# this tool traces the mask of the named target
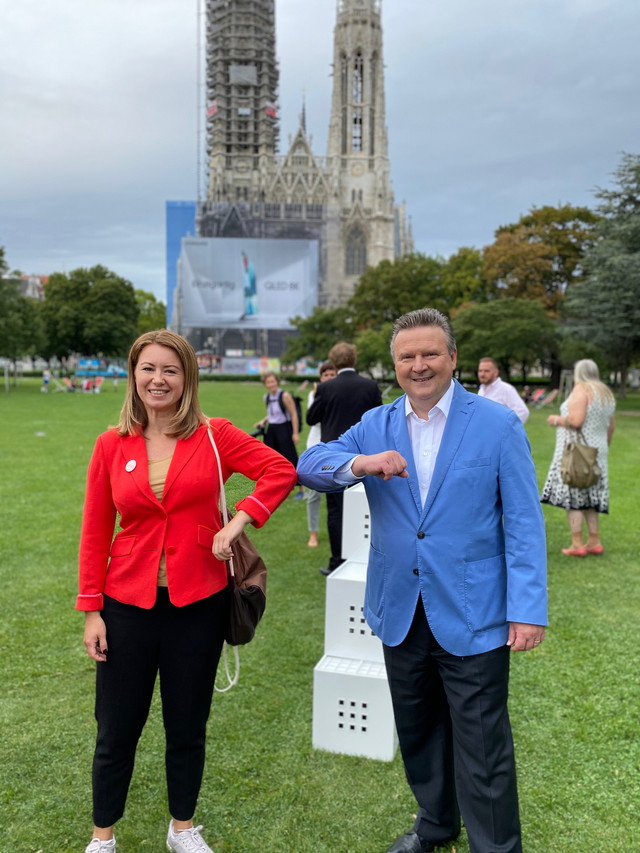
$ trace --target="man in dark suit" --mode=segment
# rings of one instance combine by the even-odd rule
[[[386,853],[428,853],[456,838],[464,818],[471,853],[522,853],[514,751],[507,707],[510,653],[536,649],[544,639],[547,612],[545,533],[533,460],[523,425],[512,410],[467,392],[453,377],[458,354],[449,320],[435,309],[421,309],[399,317],[394,326],[391,346],[398,383],[406,393],[391,404],[369,412],[335,442],[317,444],[306,451],[298,463],[299,482],[317,491],[329,491],[362,479],[371,513],[371,538],[364,606],[365,620],[382,642],[397,730],[408,781],[419,806],[413,828],[395,840]]]
[[[341,341],[330,350],[329,359],[337,368],[337,376],[332,380],[318,385],[313,403],[308,409],[306,418],[308,426],[321,423],[321,441],[325,443],[338,438],[349,428],[358,422],[366,411],[382,404],[381,394],[376,382],[358,375],[355,370],[357,356],[355,346]],[[324,575],[328,575],[342,563],[342,539],[343,491],[327,493],[327,522],[331,551],[331,556],[328,567],[319,570]]]

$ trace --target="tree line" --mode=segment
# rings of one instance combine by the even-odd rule
[[[135,289],[130,282],[99,264],[89,269],[79,268],[68,273],[54,273],[47,280],[44,301],[21,295],[19,272],[10,273],[4,248],[0,247],[0,356],[14,362],[25,355],[38,356],[48,361],[53,357],[60,359],[74,353],[110,357],[123,356],[135,338],[146,331],[166,326],[165,306],[150,293]]]
[[[557,385],[562,367],[571,367],[577,358],[592,357],[605,369],[619,372],[623,396],[628,370],[640,354],[640,156],[624,154],[615,172],[612,189],[597,189],[597,209],[567,205],[534,208],[516,223],[498,227],[493,243],[481,250],[463,247],[447,259],[412,253],[366,270],[346,306],[315,309],[309,317],[292,319],[298,334],[289,338],[285,360],[293,361],[305,356],[322,361],[335,341],[345,339],[357,344],[359,369],[392,369],[389,341],[393,319],[408,311],[427,306],[437,308],[450,316],[458,344],[458,366],[464,371],[474,371],[481,356],[494,356],[506,376],[517,366],[525,382],[532,365],[540,363],[550,370],[552,384]]]
[[[488,354],[497,360],[505,376],[518,367],[524,382],[533,365],[540,363],[551,371],[551,382],[557,385],[562,367],[569,367],[580,357],[593,357],[604,369],[619,372],[623,395],[628,371],[640,354],[640,155],[623,154],[610,189],[596,190],[596,209],[566,205],[534,208],[516,223],[498,227],[493,243],[481,250],[464,246],[447,259],[412,253],[366,270],[346,306],[315,309],[309,317],[291,319],[298,334],[290,339],[283,360],[291,362],[305,356],[321,362],[336,341],[343,339],[356,343],[360,370],[380,366],[391,373],[392,361],[388,346],[393,319],[408,311],[425,306],[436,307],[451,318],[459,346],[458,363],[462,371],[475,371],[479,358]],[[25,355],[62,358],[74,352],[110,357],[123,356],[138,334],[166,325],[165,306],[150,293],[135,289],[131,283],[101,265],[50,275],[42,301],[21,296],[19,273],[10,274],[4,251],[0,246],[0,355],[13,361]]]

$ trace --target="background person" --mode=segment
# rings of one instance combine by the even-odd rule
[[[227,619],[227,567],[233,544],[249,522],[260,528],[292,489],[297,475],[288,461],[223,418],[205,419],[197,400],[198,368],[195,352],[184,338],[165,329],[142,334],[134,343],[129,354],[128,386],[118,426],[98,436],[89,466],[80,546],[78,610],[85,611],[84,642],[88,655],[97,662],[95,711],[98,727],[93,766],[93,837],[85,853],[116,850],[112,827],[123,814],[137,746],[150,707],[156,676],[160,674],[162,710],[166,737],[166,772],[170,817],[167,847],[177,853],[212,853],[192,823],[204,768],[206,725]],[[221,457],[224,480],[237,471],[257,482],[253,493],[236,503],[237,515],[223,528],[218,505],[219,481],[217,461],[206,433],[210,422]],[[113,536],[118,513],[119,531]]]
[[[601,555],[604,551],[599,534],[599,513],[609,513],[608,449],[615,427],[615,400],[609,388],[601,381],[596,363],[588,358],[577,362],[574,367],[574,386],[570,395],[561,405],[560,416],[550,415],[547,419],[548,425],[557,429],[555,451],[541,497],[542,502],[566,509],[571,536],[571,547],[561,550],[564,555],[583,557],[588,554]],[[570,487],[561,480],[561,460],[564,447],[570,435],[568,428],[581,430],[587,444],[598,448],[597,463],[602,473],[597,483],[590,487],[582,489]],[[587,529],[586,545],[583,539],[583,529],[585,521]]]
[[[363,414],[370,409],[381,405],[382,401],[380,390],[376,382],[358,375],[355,370],[357,359],[356,347],[345,342],[340,342],[332,347],[329,354],[329,359],[335,366],[337,374],[333,381],[318,385],[314,401],[307,411],[307,425],[321,424],[321,441],[326,442],[336,439],[351,426],[359,421]],[[343,491],[327,493],[327,522],[331,551],[331,555],[328,566],[320,569],[321,574],[327,576],[343,562],[342,547]]]
[[[526,403],[518,393],[514,386],[502,380],[499,375],[499,368],[497,363],[493,358],[485,357],[480,360],[477,372],[479,382],[478,395],[499,403],[513,410],[524,424],[529,416],[529,410]]]
[[[307,490],[307,515],[309,535],[308,547],[317,547],[321,501],[321,493],[313,490]],[[336,377],[336,369],[332,362],[326,361],[319,366],[319,381],[324,382]],[[307,449],[321,441],[321,428],[319,422],[310,428],[306,445]],[[313,389],[308,394],[307,408],[311,407],[314,400],[318,383],[314,383]]]
[[[449,320],[437,310],[424,309],[401,316],[394,325],[391,344],[397,379],[405,394],[392,403],[365,413],[360,421],[334,442],[317,444],[302,455],[298,470],[301,481],[313,489],[332,489],[363,478],[372,519],[364,614],[369,626],[382,641],[398,736],[407,777],[419,807],[414,827],[394,841],[386,853],[426,853],[458,836],[462,813],[472,853],[522,853],[513,744],[507,708],[510,651],[535,649],[544,638],[547,613],[545,533],[530,447],[522,425],[514,413],[467,392],[452,378],[458,354]]]
[[[289,392],[280,390],[278,377],[272,372],[267,372],[263,378],[263,383],[267,391],[263,398],[267,408],[267,415],[255,424],[255,428],[266,427],[266,432],[264,436],[264,443],[282,455],[295,467],[298,461],[298,455],[296,447],[299,441],[300,424],[297,411],[292,396]],[[302,486],[294,497],[301,500],[304,496]]]

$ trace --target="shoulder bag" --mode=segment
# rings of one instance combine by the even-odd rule
[[[598,482],[602,472],[597,463],[597,448],[587,445],[581,430],[578,429],[574,438],[571,431],[564,447],[561,460],[561,478],[563,483],[573,488],[588,488]]]
[[[253,638],[257,626],[264,612],[266,604],[266,566],[248,535],[244,531],[233,545],[233,554],[228,563],[228,580],[230,601],[228,626],[225,638],[227,643],[234,646],[246,644]],[[232,513],[227,509],[220,457],[212,432],[209,427],[208,434],[217,460],[220,484],[220,508],[223,524],[227,524]]]

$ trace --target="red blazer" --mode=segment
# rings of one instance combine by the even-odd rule
[[[79,591],[76,608],[82,611],[103,609],[103,593],[121,602],[149,609],[155,604],[159,562],[164,549],[170,601],[177,606],[183,606],[222,590],[227,584],[226,564],[216,559],[211,551],[214,536],[223,526],[218,508],[219,480],[216,459],[207,434],[207,426],[202,424],[190,438],[178,441],[169,467],[162,502],[157,500],[149,485],[145,439],[141,436],[119,437],[113,428],[98,437],[89,466],[79,556]],[[235,504],[254,518],[254,527],[261,527],[290,492],[296,481],[296,470],[285,458],[220,417],[209,420],[221,459],[224,481],[236,471],[257,482],[253,493]],[[117,512],[121,529],[113,539]]]

